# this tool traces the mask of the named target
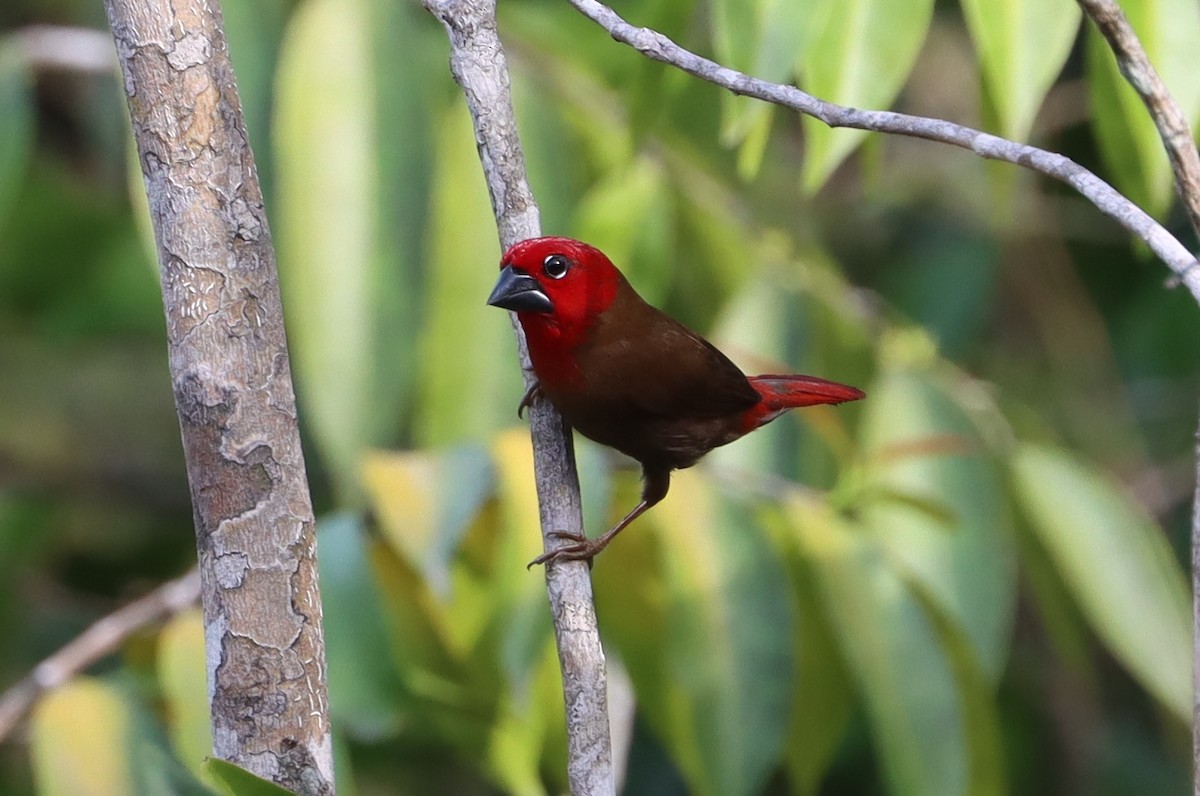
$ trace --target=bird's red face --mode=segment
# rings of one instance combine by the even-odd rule
[[[612,304],[622,278],[609,259],[595,247],[572,239],[560,237],[543,237],[521,241],[510,248],[501,259],[501,275],[488,300],[489,304],[517,312],[527,335],[539,337],[570,349],[578,344],[599,315]]]

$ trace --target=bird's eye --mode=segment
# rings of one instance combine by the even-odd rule
[[[545,258],[543,265],[543,271],[545,275],[553,279],[562,279],[566,274],[570,266],[570,261],[564,256],[560,254],[552,254]]]

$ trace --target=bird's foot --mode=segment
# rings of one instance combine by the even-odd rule
[[[542,390],[540,382],[534,382],[526,391],[518,405],[517,414],[519,419],[523,418],[524,411],[528,408],[532,408],[533,404],[542,398]]]
[[[602,550],[605,545],[597,540],[591,540],[582,535],[564,531],[552,531],[549,535],[572,543],[543,554],[534,559],[527,565],[527,570],[535,565],[542,565],[557,561],[566,561],[579,560],[586,561],[590,570],[593,563],[592,558]]]

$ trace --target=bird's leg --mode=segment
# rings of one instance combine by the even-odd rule
[[[543,554],[531,561],[527,568],[540,564],[546,564],[553,561],[572,560],[587,560],[590,568],[593,558],[598,554],[613,540],[615,536],[647,510],[662,500],[668,492],[670,480],[670,469],[650,469],[643,467],[644,484],[641,501],[621,520],[613,527],[601,536],[592,541],[578,534],[556,530],[550,534],[557,538],[571,541],[572,543]]]
[[[523,418],[524,411],[528,408],[532,408],[533,404],[542,398],[543,394],[540,382],[534,381],[524,394],[518,405],[517,414],[519,419]]]

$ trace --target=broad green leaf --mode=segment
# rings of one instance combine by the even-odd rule
[[[516,405],[522,392],[509,315],[484,303],[497,277],[500,254],[491,209],[478,158],[471,122],[462,101],[456,98],[449,112],[441,115],[435,153],[429,257],[426,263],[425,320],[420,342],[421,369],[417,432],[424,445],[435,445],[489,438],[493,432],[512,423]]]
[[[793,792],[805,796],[814,796],[819,793],[822,779],[832,761],[849,723],[854,706],[853,688],[840,653],[834,631],[830,625],[816,585],[816,573],[800,556],[789,556],[793,597],[796,604],[796,620],[795,655],[797,666],[791,706],[791,714],[786,752],[786,765]]]
[[[310,0],[299,7],[288,28],[280,57],[274,125],[277,157],[279,222],[277,232],[280,272],[300,404],[336,483],[352,492],[360,452],[377,440],[372,428],[373,358],[372,272],[379,264],[375,237],[378,196],[375,168],[374,90],[367,0]]]
[[[1015,548],[1002,475],[990,460],[981,438],[963,409],[953,400],[954,386],[929,371],[905,370],[893,366],[870,388],[863,408],[862,445],[873,493],[861,509],[862,526],[961,630],[987,679],[993,682],[1002,671],[1007,655],[1016,599]]]
[[[953,623],[944,621],[940,625],[942,641],[955,674],[968,744],[969,777],[971,785],[968,792],[976,796],[1001,796],[1007,793],[1004,753],[1004,738],[1001,731],[995,682],[979,666],[969,640]]]
[[[534,660],[534,667],[517,687],[509,687],[501,701],[497,723],[493,726],[487,754],[487,767],[491,776],[509,793],[521,796],[541,796],[547,792],[541,777],[543,755],[551,735],[564,733],[561,676],[556,648],[551,639],[544,639],[540,656]],[[557,760],[554,769],[561,770],[566,760]]]
[[[202,778],[203,763],[213,752],[210,711],[207,688],[206,655],[202,612],[197,608],[176,616],[163,627],[158,639],[157,672],[166,706],[166,718],[173,747],[177,756],[194,776]]]
[[[718,0],[713,4],[712,25],[714,50],[719,63],[776,84],[790,82],[807,40],[814,35],[814,29],[809,23],[818,5],[826,0]],[[750,179],[758,173],[771,127],[774,106],[757,100],[722,93],[722,142],[729,146],[741,144],[739,155],[739,172],[744,179]]]
[[[759,266],[753,278],[746,281],[721,314],[712,340],[748,373],[806,372],[858,384],[866,377],[862,364],[874,358],[871,345],[846,301],[848,291],[833,265],[814,252],[793,255],[788,244],[778,236],[766,235],[763,242],[745,254]],[[847,459],[854,447],[847,425],[859,410],[857,406],[811,407],[786,416],[738,442],[714,451],[710,460],[739,474],[772,474],[801,479],[806,483],[820,487],[833,486],[839,473],[838,454]]]
[[[392,442],[391,435],[412,414],[411,390],[418,376],[418,346],[396,342],[415,339],[421,326],[421,287],[426,273],[423,245],[427,229],[433,145],[434,100],[430,97],[445,74],[445,35],[435,26],[428,26],[428,13],[418,5],[387,0],[368,0],[375,95],[376,152],[372,155],[377,176],[376,253],[380,264],[372,271],[374,391],[372,413],[380,431],[373,442]]]
[[[396,670],[388,656],[388,644],[380,602],[383,597],[371,578],[367,534],[359,516],[349,513],[322,516],[318,523],[320,578],[325,625],[326,650],[331,713],[337,721],[357,738],[372,741],[394,736],[400,725],[399,683]]]
[[[1016,491],[1034,532],[1056,564],[1072,594],[1098,635],[1143,686],[1185,723],[1191,719],[1191,629],[1188,590],[1178,564],[1157,525],[1144,510],[1105,477],[1061,450],[1024,444],[1012,459]]]
[[[786,574],[776,552],[742,509],[723,504],[697,471],[687,470],[674,474],[670,495],[653,512],[663,550],[667,613],[666,634],[659,653],[668,657],[665,665],[669,691],[664,696],[667,716],[650,716],[695,793],[728,796],[757,793],[779,761],[788,727],[790,690],[793,676],[793,619]]]
[[[671,281],[674,239],[672,198],[666,185],[663,169],[650,158],[642,157],[634,160],[626,167],[610,174],[581,199],[572,228],[577,236],[601,248],[632,282],[641,296],[651,303],[661,300]]]
[[[565,111],[555,103],[546,102],[545,95],[536,84],[526,78],[513,82],[514,102],[530,186],[538,201],[542,227],[547,235],[567,229],[576,198],[575,185],[585,181],[583,160],[562,117]]]
[[[712,283],[712,292],[716,301],[723,301],[756,276],[759,270],[756,258],[751,253],[755,251],[755,242],[761,233],[757,230],[749,230],[729,213],[729,208],[720,192],[710,189],[706,183],[693,188],[683,184],[678,197],[678,216],[681,227],[679,261],[696,264],[694,270],[690,270],[687,284],[694,284],[702,275]]]
[[[766,273],[759,278],[748,281],[723,311],[712,338],[718,346],[748,373],[781,372],[781,368],[764,364],[787,362],[786,338],[790,312],[794,307],[794,298]],[[707,460],[719,466],[750,475],[778,474],[781,461],[778,428],[768,427],[713,452]]]
[[[824,0],[811,23],[817,32],[800,57],[803,88],[819,98],[840,104],[869,109],[884,109],[894,100],[907,78],[923,42],[932,17],[933,0]],[[815,193],[866,134],[858,130],[832,130],[814,118],[804,117],[806,144],[803,184],[806,191]]]
[[[227,796],[290,796],[293,792],[260,777],[230,762],[216,758],[209,758],[204,765],[204,769],[212,779],[221,783],[224,787]]]
[[[1161,215],[1170,204],[1173,196],[1171,171],[1161,140],[1140,99],[1118,71],[1115,59],[1102,37],[1092,29],[1087,40],[1087,61],[1091,92],[1091,105],[1099,148],[1116,186],[1132,200],[1152,214]],[[1200,7],[1192,0],[1122,0],[1121,7],[1145,48],[1148,57],[1194,128],[1200,117],[1200,71],[1195,69],[1195,47],[1200,38]]]
[[[79,677],[44,696],[32,714],[30,747],[34,777],[39,796],[139,796],[145,794],[138,768],[138,754],[135,748],[136,720],[123,694],[116,688],[102,681],[88,677]]]
[[[1081,16],[1080,8],[1074,0],[962,0],[963,11],[982,64],[982,75],[995,105],[1001,126],[1001,135],[1014,140],[1025,140],[1028,136],[1036,114],[1047,92],[1062,68],[1077,35]]]
[[[891,793],[900,796],[969,793],[967,732],[954,673],[934,623],[917,597],[910,592],[902,575],[896,572],[883,548],[860,529],[835,516],[827,507],[794,500],[790,506],[797,542],[817,576],[817,587],[829,624],[864,703]]]
[[[24,174],[32,148],[34,132],[33,101],[30,89],[30,79],[20,46],[13,41],[0,41],[0,230],[3,226],[10,205],[24,181]]]

